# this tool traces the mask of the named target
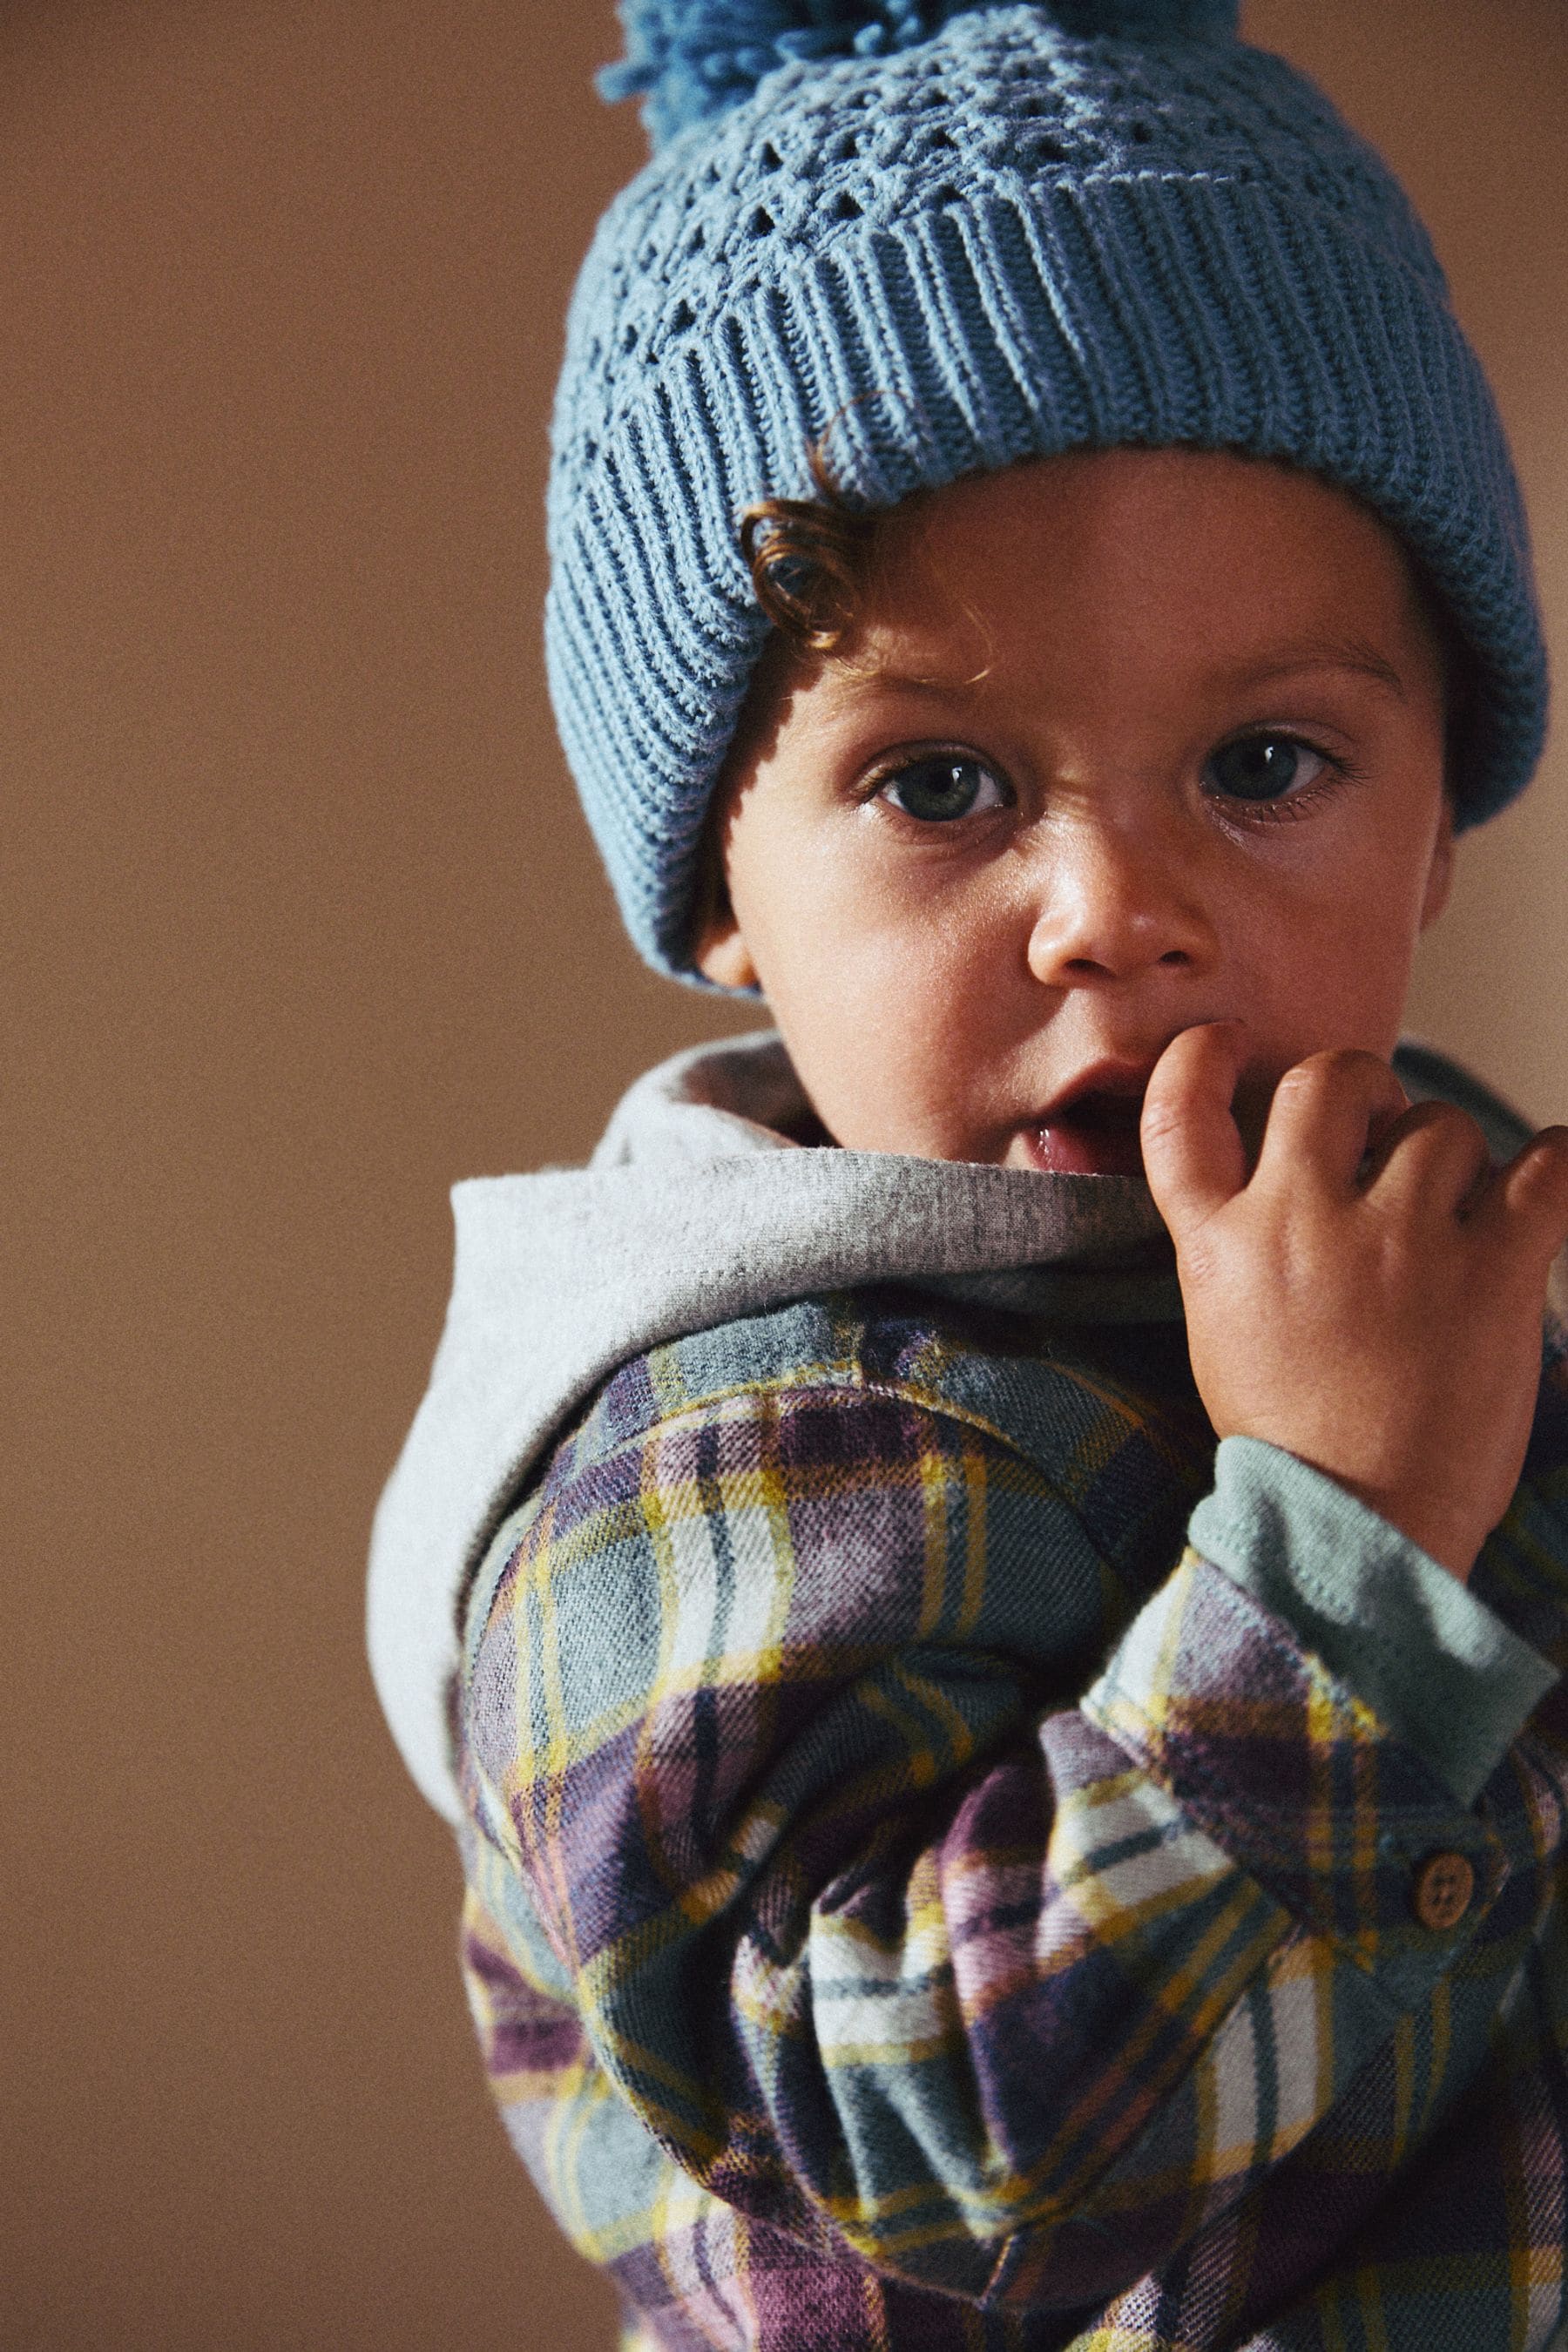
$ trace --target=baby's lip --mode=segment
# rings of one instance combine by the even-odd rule
[[[1142,1102],[1156,1057],[1135,1059],[1107,1058],[1083,1067],[1026,1127],[1023,1141],[1029,1165],[1058,1174],[1137,1176],[1142,1173],[1140,1130]]]
[[[1103,1101],[1113,1118],[1122,1115],[1120,1105],[1141,1105],[1158,1056],[1136,1061],[1108,1059],[1090,1065],[1075,1076],[1029,1123],[1037,1128],[1047,1128],[1059,1120],[1089,1112]]]

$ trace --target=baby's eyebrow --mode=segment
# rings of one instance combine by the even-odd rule
[[[1364,676],[1402,700],[1407,699],[1405,681],[1396,667],[1373,646],[1356,639],[1311,639],[1273,649],[1264,660],[1233,673],[1237,684],[1261,685],[1304,671],[1331,669],[1354,673]]]
[[[942,676],[932,671],[906,668],[900,662],[873,655],[844,667],[841,675],[843,682],[850,687],[868,685],[899,691],[938,696],[952,695],[979,682],[986,672]]]

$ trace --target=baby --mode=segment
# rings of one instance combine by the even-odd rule
[[[460,1832],[468,1990],[508,2130],[564,2228],[618,2283],[630,2346],[840,2352],[1089,2347],[1543,2347],[1563,2320],[1567,2221],[1568,1335],[1545,1304],[1568,1220],[1568,1130],[1531,1133],[1476,1080],[1398,1034],[1415,943],[1447,899],[1458,833],[1529,781],[1545,704],[1525,541],[1501,433],[1421,231],[1382,163],[1213,0],[1034,6],[640,0],[615,90],[645,89],[656,159],[605,221],[574,304],[555,436],[549,651],[561,728],[633,936],[663,970],[766,999],[776,1032],[680,1057],[632,1089],[588,1170],[460,1186],[455,1300],[429,1394],[377,1517],[371,1639],[382,1696],[416,1779]]]

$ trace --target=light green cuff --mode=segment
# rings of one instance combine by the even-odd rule
[[[1517,1733],[1557,1679],[1556,1671],[1451,1573],[1332,1478],[1282,1449],[1258,1440],[1232,1436],[1217,1448],[1215,1490],[1196,1507],[1188,1528],[1192,1546],[1270,1612],[1289,1622],[1333,1674],[1433,1766],[1463,1804],[1471,1805]]]

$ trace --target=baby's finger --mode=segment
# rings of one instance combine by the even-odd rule
[[[1321,1052],[1287,1070],[1277,1084],[1257,1171],[1260,1181],[1297,1186],[1309,1170],[1338,1193],[1352,1191],[1368,1152],[1387,1131],[1390,1124],[1408,1108],[1407,1097],[1389,1065],[1370,1053],[1349,1048]]]
[[[1372,1164],[1366,1176],[1366,1188],[1393,1202],[1403,1201],[1413,1213],[1425,1212],[1433,1216],[1459,1214],[1480,1198],[1492,1167],[1485,1136],[1476,1121],[1458,1107],[1429,1099],[1414,1105],[1373,1137]]]
[[[1247,1183],[1247,1156],[1231,1108],[1246,1045],[1246,1024],[1238,1021],[1201,1024],[1180,1033],[1164,1050],[1148,1082],[1141,1120],[1141,1142],[1145,1172],[1158,1209],[1173,1234],[1192,1220],[1225,1204]]]
[[[1495,1177],[1477,1212],[1475,1223],[1507,1222],[1517,1232],[1521,1228],[1549,1263],[1568,1239],[1568,1128],[1555,1126],[1541,1131]]]

